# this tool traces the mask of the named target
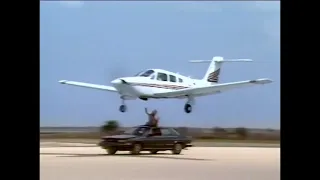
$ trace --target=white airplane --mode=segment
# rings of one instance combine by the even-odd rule
[[[247,59],[236,59],[224,60],[223,57],[213,57],[213,60],[192,60],[188,62],[199,63],[210,62],[210,64],[207,71],[202,79],[195,79],[175,73],[161,69],[149,69],[141,72],[131,77],[123,77],[115,79],[111,81],[112,86],[108,86],[74,81],[62,80],[58,81],[62,84],[77,86],[112,92],[118,93],[123,102],[118,109],[122,112],[126,112],[127,108],[125,104],[125,100],[133,100],[140,99],[146,101],[149,99],[167,99],[169,98],[186,99],[187,101],[184,107],[185,112],[189,114],[192,110],[192,107],[195,103],[195,98],[197,97],[216,94],[229,90],[256,85],[271,83],[273,81],[266,78],[260,79],[240,81],[224,83],[219,83],[219,77],[222,64],[226,62],[250,62],[253,60]]]

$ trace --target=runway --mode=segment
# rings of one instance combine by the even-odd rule
[[[147,180],[151,179],[156,180],[210,180],[214,179],[223,180],[280,180],[280,148],[264,148],[242,147],[193,147],[183,151],[180,155],[172,155],[170,151],[166,151],[155,155],[151,155],[146,152],[138,156],[132,156],[125,152],[121,152],[114,155],[106,155],[106,151],[98,147],[40,147],[40,179],[43,180]]]

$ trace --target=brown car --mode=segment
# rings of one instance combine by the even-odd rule
[[[155,154],[159,151],[171,150],[173,154],[180,154],[182,150],[187,147],[191,147],[192,145],[191,143],[192,141],[190,137],[183,136],[179,134],[176,130],[172,128],[160,127],[153,127],[142,125],[144,126],[138,126],[130,129],[126,131],[120,135],[106,136],[101,138],[102,140],[98,145],[103,148],[107,150],[108,154],[114,154],[118,151],[129,151],[133,154],[138,154],[142,151],[150,151],[150,153]]]

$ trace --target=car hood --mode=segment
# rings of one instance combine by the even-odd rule
[[[103,139],[128,139],[136,137],[135,135],[115,135],[111,136],[104,136]]]

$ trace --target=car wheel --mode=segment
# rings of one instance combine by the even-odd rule
[[[141,144],[137,144],[139,143],[135,144],[134,143],[132,150],[131,149],[131,154],[136,155],[140,154],[140,152],[142,149],[142,148]]]
[[[173,151],[172,149],[173,154],[180,154],[182,150],[182,145],[179,143],[175,144],[174,143]]]
[[[110,147],[108,148],[107,149],[107,153],[110,155],[112,155],[116,153],[117,151],[118,150],[114,147]]]
[[[151,154],[155,154],[159,151],[157,150],[151,150],[150,152]]]

